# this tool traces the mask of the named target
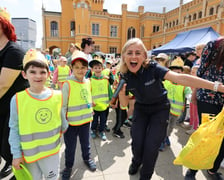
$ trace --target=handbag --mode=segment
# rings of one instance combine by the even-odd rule
[[[176,165],[182,165],[186,166],[186,167],[194,170],[205,169],[211,169],[218,154],[223,140],[224,134],[224,109],[222,109],[222,111],[215,117],[209,116],[210,121],[207,120],[207,119],[203,121],[204,123],[200,125],[198,129],[191,135],[187,143],[173,162],[175,166]],[[202,116],[202,120],[204,118],[209,118],[205,116]]]

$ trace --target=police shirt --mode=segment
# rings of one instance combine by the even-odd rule
[[[168,69],[164,67],[159,65],[156,61],[151,60],[146,68],[141,67],[139,71],[135,74],[134,74],[129,71],[125,74],[123,75],[127,82],[127,86],[126,89],[134,95],[137,103],[149,105],[163,102],[167,100],[167,92],[163,85],[162,80],[163,80],[166,73],[167,73]]]

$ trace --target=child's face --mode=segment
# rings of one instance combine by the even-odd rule
[[[75,63],[72,67],[73,75],[80,81],[82,81],[85,76],[86,73],[88,68],[87,66],[83,66],[81,62],[79,61],[75,62]]]
[[[46,68],[42,68],[33,66],[31,65],[26,71],[26,72],[23,71],[22,73],[23,77],[29,81],[30,87],[31,88],[43,88],[45,85],[45,83],[49,75],[49,73]]]
[[[182,73],[184,72],[180,69],[173,69],[171,70],[177,73]]]
[[[101,71],[102,73],[103,68],[101,64],[96,64],[98,65],[94,65],[92,69],[96,76],[101,76]]]

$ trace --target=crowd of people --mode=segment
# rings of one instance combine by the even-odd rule
[[[151,179],[155,166],[159,151],[163,151],[172,143],[169,138],[175,125],[181,126],[187,129],[186,134],[192,134],[201,123],[201,113],[217,114],[223,109],[224,78],[223,74],[224,38],[220,38],[207,44],[200,44],[195,47],[195,51],[189,52],[184,56],[170,56],[164,53],[149,57],[145,46],[140,38],[133,38],[127,41],[121,50],[121,58],[109,59],[103,54],[94,52],[94,40],[90,37],[83,38],[81,43],[71,43],[65,56],[60,53],[54,58],[48,48],[41,52],[35,49],[29,49],[26,53],[17,45],[15,30],[10,21],[9,13],[4,9],[0,8],[0,116],[1,120],[0,133],[0,158],[4,159],[6,163],[0,172],[0,179],[8,176],[12,171],[12,166],[17,170],[21,169],[21,164],[24,164],[31,174],[34,180],[47,179],[58,179],[60,174],[60,160],[59,153],[61,145],[60,139],[63,135],[65,146],[65,168],[61,171],[62,180],[70,179],[75,160],[75,155],[78,137],[80,141],[83,162],[93,173],[97,168],[95,161],[91,156],[90,137],[94,139],[98,137],[103,141],[107,141],[107,133],[111,130],[107,122],[110,107],[115,109],[116,117],[112,131],[113,136],[119,138],[125,138],[121,126],[130,127],[132,157],[128,173],[134,176],[140,169],[140,180],[146,180]],[[212,179],[219,180],[224,179],[221,173],[217,172],[224,157],[224,144],[223,142],[212,169],[207,170],[208,174]],[[119,86],[121,79],[125,82],[115,100],[111,104],[113,93]],[[185,176],[185,180],[194,180],[197,171],[189,169]],[[11,180],[16,179],[14,175]]]

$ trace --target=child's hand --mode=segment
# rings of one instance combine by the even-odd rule
[[[102,77],[105,79],[109,79],[109,77],[105,75]]]
[[[116,89],[118,85],[118,81],[116,79],[113,84],[113,88]]]
[[[20,164],[24,164],[24,159],[22,158],[15,158],[17,159],[13,159],[12,164],[16,170],[22,169],[21,168]]]
[[[92,106],[95,107],[97,105],[93,102],[92,101]]]

